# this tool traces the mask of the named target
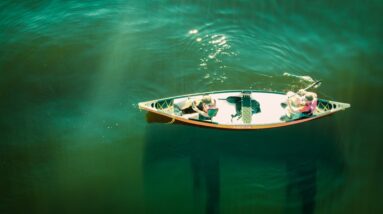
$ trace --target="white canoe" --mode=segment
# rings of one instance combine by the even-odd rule
[[[345,109],[350,107],[350,104],[326,100],[322,99],[318,99],[318,106],[312,115],[292,120],[286,120],[282,118],[286,115],[286,111],[282,104],[287,100],[286,94],[277,92],[258,91],[252,90],[245,91],[240,90],[218,91],[208,92],[178,96],[148,101],[139,103],[139,108],[148,112],[168,118],[168,123],[178,122],[207,127],[227,129],[259,129],[272,128],[286,126],[309,121],[323,117]],[[182,114],[175,106],[181,105],[188,100],[200,99],[205,95],[209,95],[217,101],[216,105],[219,109],[216,116],[209,120],[200,119],[198,113],[186,114]],[[251,111],[251,106],[243,105],[246,103],[253,103],[248,100],[256,100],[259,105],[260,111],[256,113]],[[238,112],[238,103],[234,103],[229,101],[232,97],[239,98],[240,102],[240,106],[241,116],[235,116]]]

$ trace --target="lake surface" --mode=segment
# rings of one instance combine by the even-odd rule
[[[134,1],[34,1],[18,2],[5,0],[0,3],[0,134],[0,213],[312,213],[382,213],[383,179],[382,111],[383,85],[383,1],[227,1]],[[254,131],[226,131],[187,126],[147,123],[144,112],[138,111],[137,102],[171,96],[215,90],[238,89],[253,89],[285,92],[305,87],[310,84],[303,76],[323,81],[322,85],[314,90],[319,97],[351,104],[351,108],[326,118],[289,127]]]

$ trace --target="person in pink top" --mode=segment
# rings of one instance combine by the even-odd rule
[[[289,119],[298,119],[307,116],[312,115],[312,114],[315,110],[317,106],[317,94],[313,92],[308,92],[302,89],[296,93],[289,91],[287,94],[286,110],[286,114]]]

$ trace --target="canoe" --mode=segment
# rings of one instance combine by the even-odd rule
[[[244,130],[274,128],[292,125],[309,121],[327,116],[350,107],[350,104],[322,99],[318,99],[318,104],[313,114],[295,119],[286,119],[285,103],[287,99],[286,93],[264,91],[248,90],[226,90],[184,95],[153,100],[139,103],[139,109],[147,111],[151,114],[161,116],[167,119],[166,123],[184,123],[198,126],[225,129]],[[196,113],[183,113],[179,107],[185,103],[201,98],[205,95],[209,95],[216,100],[216,104],[218,111],[215,116],[210,119],[202,118]]]

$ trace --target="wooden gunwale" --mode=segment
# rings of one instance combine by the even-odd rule
[[[220,91],[214,91],[198,93],[189,94],[170,97],[163,98],[144,102],[139,103],[139,108],[149,112],[167,117],[171,120],[169,123],[173,123],[177,121],[183,123],[204,127],[223,129],[238,130],[246,130],[265,129],[281,127],[288,126],[305,122],[317,119],[334,114],[335,113],[342,110],[345,110],[345,108],[339,108],[336,110],[329,111],[319,115],[307,118],[300,119],[282,123],[265,124],[251,125],[244,125],[240,124],[240,125],[221,124],[209,123],[201,121],[195,120],[191,120],[180,116],[174,115],[164,112],[159,111],[152,108],[147,107],[146,104],[160,101],[165,100],[175,99],[194,96],[198,96],[207,94],[228,93],[235,92],[250,91],[253,93],[263,93],[282,94],[286,94],[282,92],[269,91],[255,90],[222,90]],[[327,100],[319,99],[324,101],[329,102]]]

